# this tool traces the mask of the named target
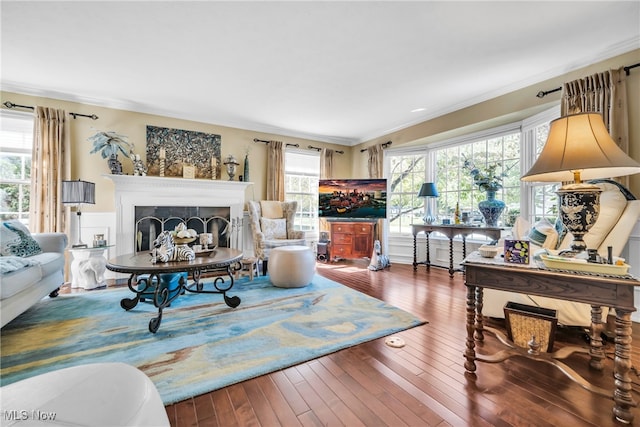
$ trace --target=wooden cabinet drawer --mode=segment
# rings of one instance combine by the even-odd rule
[[[354,232],[354,224],[345,224],[342,223],[338,224],[332,224],[331,229],[332,229],[332,233],[345,233],[350,234]]]
[[[332,235],[332,241],[336,244],[349,244],[349,246],[352,242],[352,234],[347,234],[337,233]]]
[[[372,233],[372,225],[370,224],[355,224],[354,227],[354,233],[357,234],[364,234],[368,235]]]

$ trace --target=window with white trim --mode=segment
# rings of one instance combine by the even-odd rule
[[[28,224],[31,176],[31,166],[33,131],[33,115],[29,113],[1,110],[0,117],[0,214],[1,220],[18,219],[26,225]]]
[[[461,212],[469,213],[472,222],[482,222],[483,218],[477,208],[479,202],[485,198],[485,193],[475,185],[469,172],[464,166],[464,160],[468,159],[476,166],[484,170],[488,165],[497,164],[497,173],[505,172],[502,182],[502,187],[495,196],[507,203],[499,224],[510,227],[519,214],[532,221],[544,217],[554,220],[557,210],[557,197],[554,192],[557,185],[548,185],[521,182],[520,178],[531,167],[545,143],[550,121],[559,116],[559,108],[555,107],[524,121],[420,147],[390,149],[386,151],[390,205],[389,234],[406,234],[411,232],[411,223],[422,224],[425,213],[425,200],[416,197],[423,182],[435,182],[439,193],[436,211],[439,223],[444,218],[453,219],[455,209],[458,204]]]
[[[317,151],[287,148],[285,152],[285,200],[290,202],[294,200],[298,202],[298,208],[295,217],[295,229],[310,232],[317,232],[318,228],[318,185],[320,174],[320,157]]]

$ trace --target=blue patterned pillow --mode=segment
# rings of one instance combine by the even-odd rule
[[[543,218],[532,227],[527,237],[538,246],[548,249],[555,249],[557,245],[558,234],[554,225],[545,218]]]
[[[41,248],[31,235],[29,231],[24,224],[17,220],[11,220],[2,222],[2,227],[0,227],[0,254],[4,256],[14,256],[27,257],[38,254],[42,252]]]

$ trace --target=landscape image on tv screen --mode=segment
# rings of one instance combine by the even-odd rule
[[[319,184],[319,217],[366,219],[386,218],[387,204],[387,179],[320,179]]]

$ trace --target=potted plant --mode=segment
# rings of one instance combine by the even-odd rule
[[[126,136],[117,133],[113,131],[100,131],[86,140],[92,142],[93,147],[89,154],[91,154],[100,152],[103,159],[108,159],[110,169],[112,174],[122,174],[122,165],[118,159],[119,152],[129,159],[131,153],[133,152],[133,145],[128,142]]]

